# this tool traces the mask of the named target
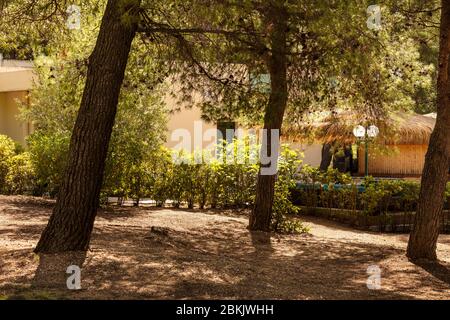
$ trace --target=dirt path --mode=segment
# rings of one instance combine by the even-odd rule
[[[418,267],[404,257],[407,235],[378,234],[353,230],[325,220],[305,218],[311,229],[311,235],[287,235],[270,237],[263,233],[250,233],[246,228],[247,219],[243,216],[184,210],[141,208],[116,208],[100,212],[92,238],[91,249],[86,256],[76,257],[78,264],[82,265],[82,291],[71,291],[54,287],[65,285],[65,269],[75,257],[55,256],[36,256],[31,252],[51,212],[52,202],[28,197],[0,197],[0,296],[7,298],[95,298],[118,299],[138,298],[151,299],[208,299],[212,298],[277,299],[450,299],[450,235],[440,236],[438,252],[441,261],[439,265]],[[382,279],[380,290],[369,290],[366,285],[369,265],[380,266]],[[150,232],[152,226],[168,228],[168,235]]]

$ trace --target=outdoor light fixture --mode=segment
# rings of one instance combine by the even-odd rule
[[[365,149],[365,175],[367,178],[368,174],[368,146],[369,140],[370,138],[374,138],[379,135],[379,130],[377,126],[373,125],[371,125],[367,127],[361,126],[363,125],[358,125],[353,129],[353,133],[356,138],[360,139],[364,139]]]
[[[372,125],[367,128],[367,134],[369,138],[374,138],[379,135],[379,130],[377,126],[373,125]]]
[[[365,136],[366,130],[363,126],[359,125],[357,126],[353,129],[353,133],[355,137],[359,138],[363,138]]]

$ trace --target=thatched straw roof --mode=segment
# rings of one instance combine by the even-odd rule
[[[386,144],[428,144],[432,132],[434,128],[436,122],[435,118],[418,114],[406,114],[395,114],[394,119],[395,123],[393,125],[394,135],[386,139]]]
[[[368,121],[359,115],[346,111],[345,112],[325,113],[314,114],[314,121],[301,123],[294,127],[291,127],[283,133],[285,139],[298,141],[307,140],[315,140],[324,143],[339,142],[343,144],[352,144],[357,140],[353,134],[353,128],[358,125],[376,125],[380,132],[377,138],[377,142],[381,144],[428,144],[436,119],[432,117],[413,113],[404,113],[398,112],[389,114],[386,118]]]

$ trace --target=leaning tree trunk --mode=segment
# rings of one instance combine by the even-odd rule
[[[279,135],[273,136],[271,131],[274,129],[280,132],[288,97],[287,88],[287,50],[286,43],[287,21],[287,14],[284,7],[280,5],[282,7],[276,8],[271,13],[271,19],[272,29],[270,37],[271,41],[271,54],[268,58],[268,66],[271,82],[271,91],[269,101],[265,111],[264,124],[264,128],[267,133],[262,142],[266,147],[267,155],[270,157],[279,153],[278,147],[279,143],[274,139],[279,139]],[[275,185],[277,174],[263,174],[260,168],[257,184],[255,204],[249,219],[249,230],[269,231],[271,222]],[[277,162],[268,164],[261,164],[261,167],[277,166]]]
[[[88,73],[81,104],[71,138],[69,158],[65,174],[55,207],[48,223],[36,247],[35,252],[49,253],[69,251],[87,251],[99,202],[99,195],[103,180],[103,175],[108,146],[116,113],[119,94],[132,42],[137,29],[136,21],[125,23],[121,17],[126,11],[133,16],[137,12],[136,4],[125,7],[115,0],[109,0],[105,10],[95,48],[89,59]]]
[[[448,177],[448,166],[450,154],[450,68],[449,60],[450,50],[450,0],[443,0],[441,12],[439,66],[437,87],[438,95],[437,117],[435,127],[431,136],[422,176],[420,193],[414,226],[410,236],[407,251],[407,256],[412,260],[426,259],[427,260],[437,260],[436,248],[440,227],[444,201],[445,189]]]

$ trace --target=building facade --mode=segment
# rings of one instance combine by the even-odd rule
[[[0,61],[0,134],[6,135],[25,146],[26,142],[26,137],[33,132],[33,124],[21,121],[18,117],[20,112],[19,110],[20,106],[29,104],[28,94],[32,87],[35,80],[32,63],[27,61],[9,60]],[[171,114],[167,125],[168,129],[166,143],[166,147],[171,148],[182,148],[188,151],[193,151],[200,148],[204,149],[217,143],[217,129],[221,132],[226,139],[226,129],[238,129],[238,124],[232,122],[220,123],[213,123],[202,120],[201,111],[197,108],[184,108]],[[321,144],[310,145],[295,143],[291,143],[292,147],[297,150],[303,152],[304,156],[303,163],[315,166],[319,166],[321,159]],[[164,100],[170,110],[176,109],[177,101],[171,95],[167,95]],[[196,97],[196,99],[201,99],[201,97]]]
[[[27,104],[28,93],[32,86],[34,80],[32,64],[30,62],[14,60],[0,60],[0,133],[10,137],[21,144],[25,144],[25,138],[32,132],[33,128],[31,123],[23,122],[18,119],[19,111],[19,106],[23,103]]]

